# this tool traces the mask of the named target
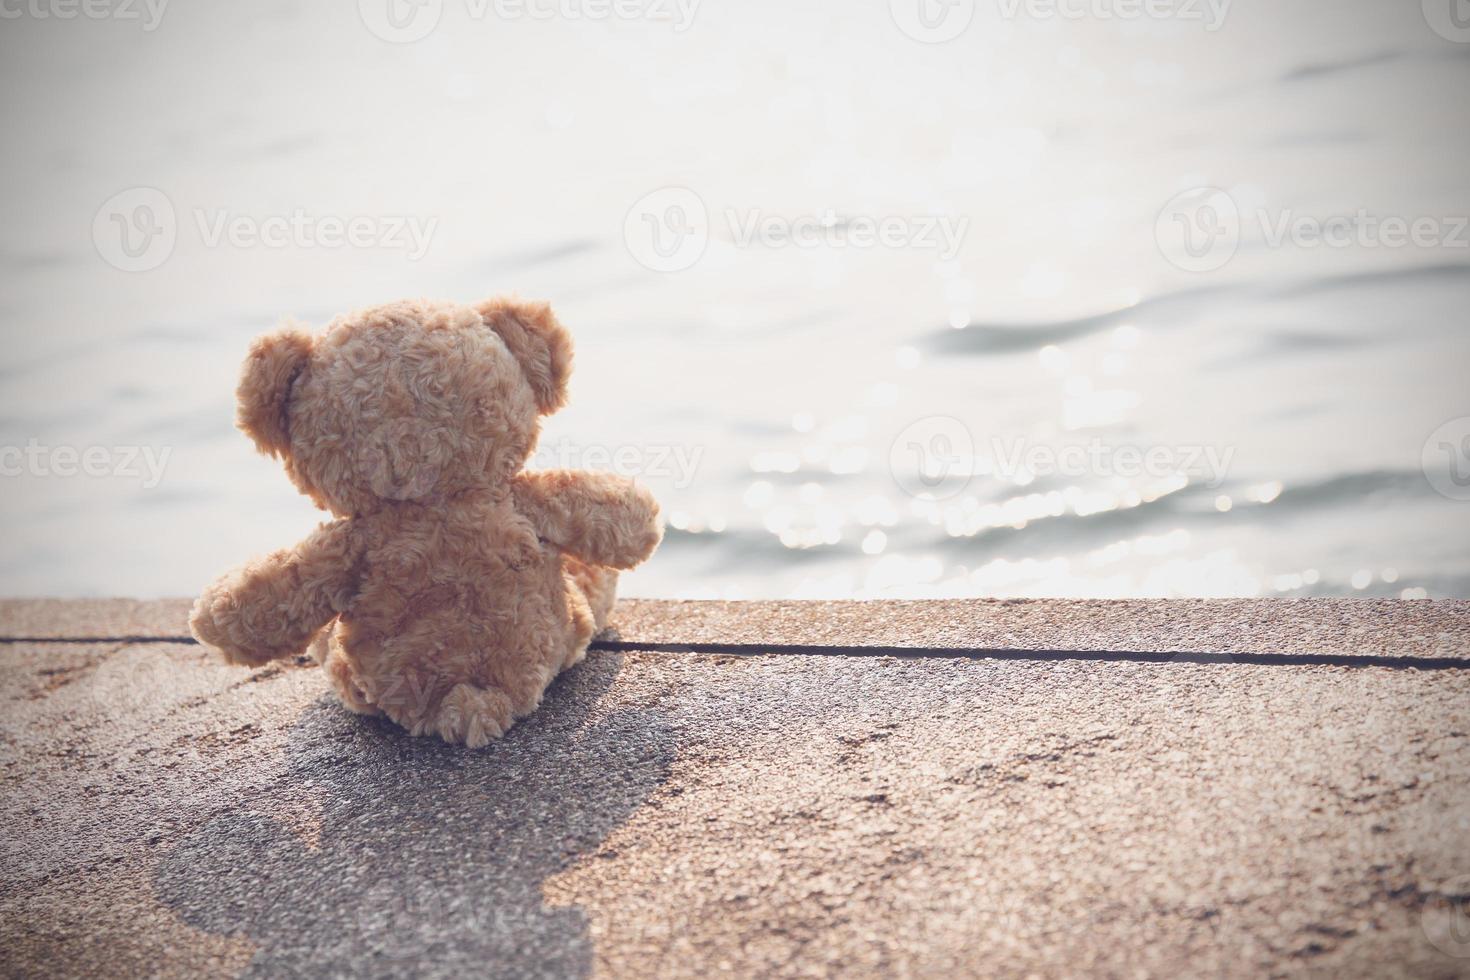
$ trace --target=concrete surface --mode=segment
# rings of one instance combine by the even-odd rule
[[[835,601],[776,601],[746,602],[625,599],[619,602],[611,629],[597,644],[603,649],[738,652],[801,649],[808,652],[972,651],[990,653],[1127,653],[1167,659],[1175,653],[1221,653],[1268,662],[1298,660],[1359,662],[1377,659],[1406,660],[1426,667],[1470,659],[1470,602],[1307,599],[1176,600],[926,600],[887,602]],[[0,638],[186,638],[190,600],[0,600]]]
[[[1255,604],[1234,643],[1220,611],[1187,603],[1159,637],[1153,620],[1078,616],[1037,603],[1024,612],[1064,634],[1116,639],[1115,649],[1258,648],[1355,654],[1434,651],[1436,665],[1246,663],[1237,657],[1136,660],[694,654],[602,651],[555,683],[543,710],[486,750],[471,754],[347,715],[328,698],[316,667],[289,664],[252,672],[219,666],[194,645],[149,642],[67,643],[70,636],[166,635],[183,605],[0,604],[0,636],[49,635],[59,643],[0,643],[0,974],[226,976],[1167,975],[1470,976],[1470,671],[1462,668],[1465,604],[1416,603],[1282,611],[1282,623],[1319,623],[1273,636],[1270,604]],[[637,635],[714,635],[706,611],[629,604],[616,618],[625,637],[636,616],[660,614]],[[913,611],[875,603],[850,614],[876,637],[886,613],[905,623]],[[738,636],[756,642],[760,616],[722,611]],[[789,604],[774,637],[794,636],[802,607]],[[911,623],[923,650],[940,626]]]

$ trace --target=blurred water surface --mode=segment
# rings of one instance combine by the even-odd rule
[[[685,29],[660,20],[509,19],[446,0],[437,28],[416,43],[386,44],[351,3],[170,6],[152,32],[130,22],[23,17],[0,24],[6,94],[0,314],[0,445],[108,449],[112,475],[63,477],[30,469],[4,478],[0,593],[182,595],[246,556],[295,541],[322,516],[232,426],[234,378],[249,339],[288,315],[318,326],[346,309],[417,295],[469,301],[506,290],[552,300],[580,343],[571,407],[548,422],[538,462],[636,470],[664,501],[672,528],[656,560],[626,579],[625,594],[702,597],[1391,595],[1470,596],[1470,503],[1435,489],[1424,468],[1440,429],[1449,468],[1469,405],[1470,250],[1453,220],[1470,212],[1465,115],[1470,47],[1433,31],[1419,3],[1235,3],[1213,31],[1198,21],[1043,18],[982,2],[965,33],[943,45],[906,37],[886,3],[701,3]],[[220,219],[399,217],[431,230],[423,249],[211,241]],[[103,202],[139,186],[164,193],[177,218],[168,261],[138,273],[118,270],[93,235]],[[686,188],[709,215],[708,247],[689,268],[658,273],[638,261],[636,204],[663,188]],[[1170,200],[1201,186],[1223,189],[1239,213],[1239,246],[1227,263],[1201,272],[1167,247]],[[1363,216],[1437,221],[1439,239],[1420,243],[1272,241],[1277,218]],[[840,244],[857,222],[963,220],[958,248]],[[814,219],[828,231],[813,245],[742,236],[762,219]],[[117,449],[140,454],[131,476]],[[163,467],[149,480],[143,451]]]

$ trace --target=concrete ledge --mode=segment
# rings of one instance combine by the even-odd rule
[[[950,651],[984,653],[1121,653],[1171,655],[1200,654],[1271,658],[1419,660],[1425,664],[1470,662],[1470,602],[1318,599],[1172,600],[1063,600],[787,601],[738,602],[625,599],[618,604],[611,629],[598,641],[600,649],[732,652],[785,650],[853,652]],[[130,600],[0,600],[0,639],[187,639],[188,599],[145,602]]]
[[[1109,653],[1204,654],[1444,660],[1470,662],[1470,602],[1444,601],[1247,599],[1243,600],[1017,600],[686,602],[632,600],[620,603],[606,645],[637,649],[675,648],[720,650],[808,648],[850,652],[944,651],[987,653]]]
[[[317,667],[284,663],[253,672],[224,667],[194,644],[58,641],[0,646],[0,976],[479,975],[509,976],[1302,975],[1470,976],[1464,917],[1470,890],[1470,670],[1317,665],[863,656],[718,655],[600,651],[553,684],[542,710],[482,752],[466,752],[349,715],[329,698]],[[1451,656],[1464,656],[1453,603],[1283,605],[1286,623],[1319,623],[1276,648],[1388,651],[1448,624]],[[738,636],[801,636],[795,604],[627,604],[618,620],[638,637],[725,623]],[[988,605],[973,627],[1052,621],[1049,644],[1070,635],[1137,646],[1151,634],[1105,608],[1073,625],[1041,604]],[[179,608],[106,603],[95,620],[73,603],[50,633],[157,629]],[[1158,646],[1214,645],[1231,635],[1219,612],[1183,604]],[[885,603],[832,610],[884,639],[904,624],[930,641],[913,603],[884,627]],[[35,605],[5,604],[5,629],[48,627]],[[1268,641],[1274,604],[1263,603],[1235,636]]]
[[[188,618],[193,600],[184,598],[148,601],[129,599],[68,599],[0,599],[0,640],[21,638],[66,639],[93,637],[154,637],[183,639],[188,637]]]

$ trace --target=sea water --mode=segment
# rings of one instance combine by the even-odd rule
[[[393,7],[281,2],[161,6],[157,18],[62,17],[42,3],[0,24],[6,97],[0,254],[0,443],[4,466],[0,593],[30,595],[188,595],[227,566],[298,539],[323,517],[233,426],[233,385],[250,339],[290,316],[317,328],[348,309],[416,295],[469,302],[508,290],[551,300],[579,343],[570,407],[547,421],[535,465],[606,468],[642,478],[662,499],[670,530],[655,560],[624,579],[624,594],[700,597],[1147,596],[1470,596],[1470,264],[1467,105],[1470,47],[1453,3],[1042,3],[652,3],[614,7],[443,2]]]

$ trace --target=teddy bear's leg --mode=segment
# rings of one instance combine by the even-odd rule
[[[568,652],[562,667],[569,667],[582,660],[592,637],[606,626],[616,597],[617,570],[590,565],[570,555],[563,555],[563,572],[568,591],[568,607],[572,621],[572,630]]]
[[[512,703],[505,694],[497,690],[480,688],[469,684],[461,683],[452,688],[439,704],[433,730],[447,742],[465,745],[471,749],[483,747],[493,738],[499,738],[512,725]]]
[[[355,678],[335,630],[328,628],[312,647],[312,656],[318,658],[333,688],[344,705],[354,713],[370,716],[380,714],[379,710],[368,700]]]
[[[324,666],[330,654],[330,643],[337,621],[334,617],[315,637],[308,648],[308,655],[315,661],[318,666]]]

